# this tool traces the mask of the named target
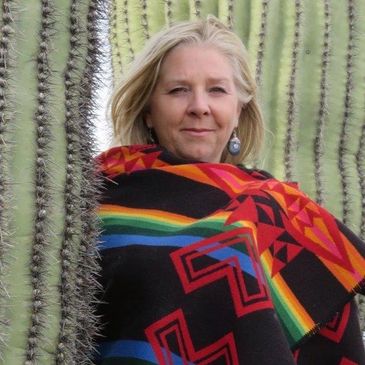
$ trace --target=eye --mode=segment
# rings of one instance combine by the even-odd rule
[[[176,87],[172,89],[169,92],[169,94],[183,94],[187,92],[188,92],[188,88],[186,87]]]
[[[210,88],[209,91],[215,93],[226,93],[226,92],[225,88],[218,86],[217,86]]]

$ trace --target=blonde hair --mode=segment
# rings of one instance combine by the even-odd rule
[[[239,100],[243,105],[238,123],[237,134],[241,141],[241,150],[239,155],[233,157],[225,150],[222,157],[222,162],[237,163],[248,162],[257,157],[263,141],[264,131],[263,121],[256,94],[256,83],[250,72],[247,52],[239,37],[226,27],[223,23],[213,16],[208,16],[206,20],[190,21],[177,23],[168,28],[161,31],[153,36],[142,51],[132,63],[128,72],[124,77],[112,96],[111,103],[111,115],[113,123],[115,143],[124,145],[149,143],[149,133],[143,119],[152,92],[158,79],[161,65],[167,53],[177,46],[183,44],[203,44],[216,49],[226,56],[233,68],[236,87],[237,87]]]

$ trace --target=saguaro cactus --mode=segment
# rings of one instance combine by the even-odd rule
[[[98,21],[107,5],[97,0],[78,1],[74,0],[34,0],[20,1],[3,0],[1,12],[0,58],[0,350],[0,363],[9,365],[28,364],[91,364],[92,338],[96,330],[93,314],[93,295],[96,284],[94,278],[97,270],[95,245],[97,231],[95,212],[96,198],[95,193],[96,181],[93,160],[93,111],[92,90],[97,82],[95,75],[100,59],[97,33]]]
[[[243,0],[171,1],[146,0],[134,1],[112,0],[112,9],[110,33],[112,52],[114,79],[116,83],[130,61],[154,32],[176,20],[197,18],[212,14],[218,17],[238,33],[247,47],[252,57],[252,69],[256,71],[256,77],[268,130],[266,148],[258,165],[270,171],[278,178],[298,181],[302,189],[341,219],[365,240],[365,118],[364,100],[365,92],[365,44],[363,40],[365,32],[365,2],[355,0]]]
[[[303,189],[341,218],[365,239],[365,113],[364,109],[365,45],[361,38],[365,31],[365,3],[358,0],[234,0],[128,0],[3,0],[0,12],[0,334],[0,364],[91,364],[92,338],[97,328],[93,313],[93,296],[97,269],[95,244],[97,231],[94,210],[96,203],[95,188],[97,184],[92,163],[93,151],[93,88],[98,81],[95,77],[100,59],[98,40],[98,20],[110,5],[110,33],[114,78],[115,83],[149,37],[163,26],[177,20],[195,18],[213,14],[222,19],[241,36],[251,55],[267,124],[269,130],[267,148],[258,164],[278,177],[299,181]]]

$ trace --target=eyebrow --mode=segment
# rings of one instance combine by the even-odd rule
[[[189,82],[189,80],[181,78],[166,80],[165,81],[162,77],[161,81],[165,84],[185,84]],[[230,83],[231,80],[229,78],[223,77],[211,77],[207,79],[209,83]]]

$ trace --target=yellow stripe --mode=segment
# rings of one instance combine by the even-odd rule
[[[191,224],[197,221],[195,219],[180,215],[163,211],[152,209],[148,209],[134,208],[124,207],[117,205],[104,204],[100,206],[98,214],[102,217],[111,216],[127,216],[139,218],[145,218],[152,219],[156,221],[172,223],[176,225],[182,225]]]
[[[149,209],[133,208],[116,205],[108,204],[104,204],[99,207],[98,213],[100,217],[104,217],[111,216],[121,216],[134,217],[138,219],[144,218],[151,219],[162,222],[167,222],[172,223],[178,225],[187,225],[196,224],[203,225],[207,222],[218,222],[223,224],[227,219],[230,213],[224,211],[213,213],[215,214],[204,219],[196,219],[173,213],[154,209]]]
[[[282,299],[283,305],[291,312],[291,316],[296,320],[304,331],[308,332],[315,327],[315,323],[295,296],[290,289],[280,274],[281,273],[277,273],[271,280],[272,284],[276,289]],[[271,271],[273,260],[272,256],[267,249],[261,256],[261,261],[265,267],[265,271],[271,274]]]

